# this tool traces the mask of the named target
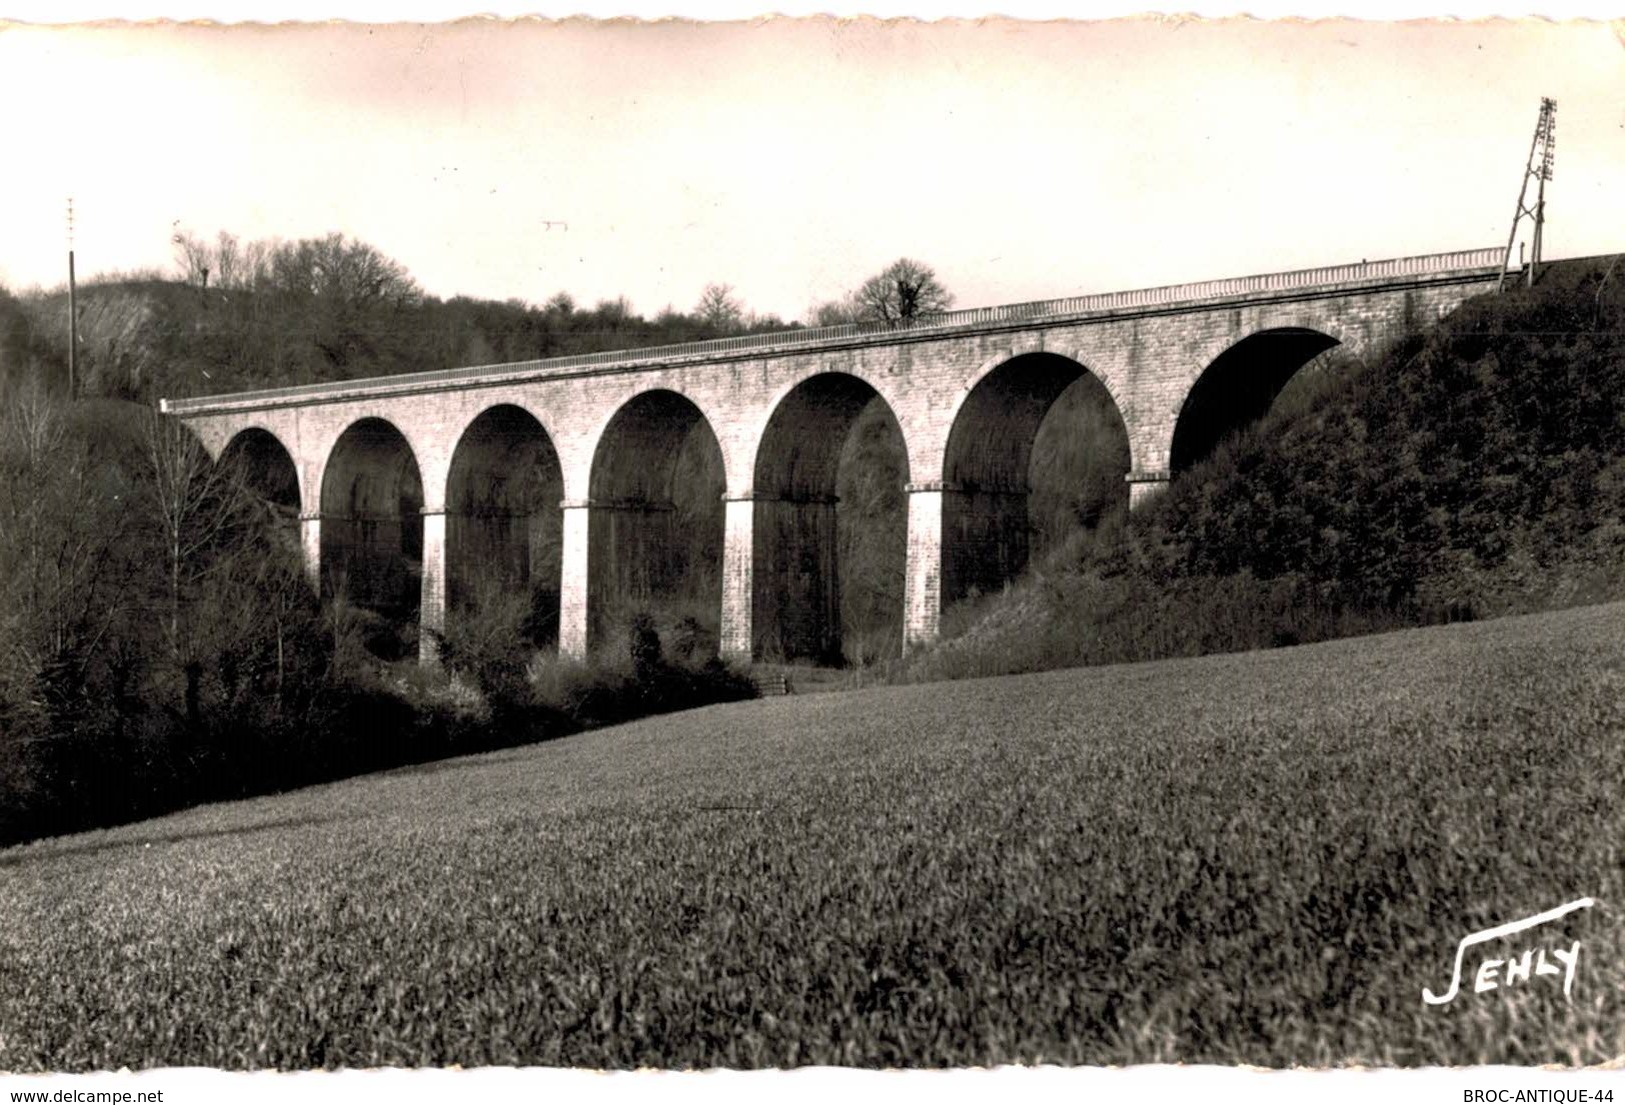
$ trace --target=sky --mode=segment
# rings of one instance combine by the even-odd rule
[[[1625,251],[1625,23],[1540,20],[1485,22],[1224,21],[1162,18],[1083,22],[766,19],[739,22],[477,21],[399,26],[12,26],[0,31],[0,143],[0,283],[16,291],[65,279],[66,199],[74,197],[78,274],[172,266],[174,233],[292,239],[338,231],[370,243],[405,266],[429,293],[542,302],[563,291],[584,305],[624,295],[639,312],[692,308],[707,282],[730,283],[747,308],[797,319],[904,255],[932,264],[959,306],[976,306],[1505,244],[1542,95],[1558,100],[1556,174],[1547,191],[1547,257]],[[0,15],[29,17],[3,0]]]

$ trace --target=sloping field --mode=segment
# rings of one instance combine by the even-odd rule
[[[1625,811],[1625,608],[1617,605],[1253,654],[736,704],[0,852],[0,1069],[532,1064],[592,1067],[1191,1062],[1281,1064],[1592,1063],[1625,1054]],[[1424,1006],[1421,989],[1445,990],[1460,937],[1585,896],[1599,904],[1493,951],[1583,941],[1570,1002],[1554,976]]]

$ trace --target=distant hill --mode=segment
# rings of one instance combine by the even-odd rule
[[[1286,644],[1402,625],[1475,618],[1625,597],[1625,261],[1605,256],[1545,268],[1536,287],[1479,297],[1372,365],[1350,367],[1294,386],[1270,414],[1175,480],[1168,492],[1132,515],[1078,536],[1008,592],[952,614],[949,639],[903,666],[905,679],[985,674]]]
[[[389,296],[311,291],[266,280],[254,287],[208,288],[175,280],[137,278],[93,282],[78,290],[80,394],[153,403],[159,398],[292,385],[665,344],[790,327],[776,318],[748,318],[725,330],[691,315],[669,311],[650,319],[633,313],[624,301],[607,301],[585,310],[562,294],[542,306],[456,297],[447,301],[419,294]],[[67,295],[61,289],[23,299],[0,294],[0,371],[54,381],[67,379]]]

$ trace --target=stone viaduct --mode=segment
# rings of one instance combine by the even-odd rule
[[[1029,461],[1039,422],[1062,390],[1088,375],[1110,395],[1129,445],[1130,502],[1138,503],[1211,449],[1224,433],[1262,414],[1296,370],[1335,345],[1366,356],[1494,286],[1502,252],[1484,249],[946,313],[904,325],[860,324],[736,337],[690,344],[166,401],[160,407],[187,422],[213,456],[239,455],[267,493],[297,511],[311,580],[365,605],[417,608],[421,627],[435,630],[481,572],[505,586],[532,587],[541,579],[557,596],[560,651],[584,655],[616,596],[661,594],[692,566],[672,558],[673,488],[697,448],[721,471],[720,642],[726,656],[827,654],[840,633],[836,577],[835,479],[842,446],[860,409],[879,399],[895,419],[906,455],[905,644],[932,640],[946,604],[1014,577],[1025,566]]]

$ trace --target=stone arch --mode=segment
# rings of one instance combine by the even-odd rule
[[[629,409],[639,404],[645,396],[657,393],[672,397],[694,408],[711,431],[723,458],[725,477],[732,481],[735,473],[734,437],[726,432],[730,412],[715,410],[712,401],[699,389],[691,389],[662,378],[643,388],[610,399],[588,420],[584,432],[569,433],[561,428],[557,441],[565,473],[565,501],[582,501],[590,496],[605,442],[613,432],[619,433],[626,428]],[[667,398],[655,402],[669,402]]]
[[[240,430],[233,435],[219,454],[219,464],[235,467],[242,482],[272,506],[297,513],[303,508],[298,469],[291,453],[274,433],[262,427],[252,426]]]
[[[907,444],[892,407],[874,386],[854,375],[830,371],[808,377],[784,394],[772,409],[758,443],[753,471],[752,633],[754,655],[837,663],[849,658],[843,630],[854,629],[865,639],[854,644],[861,653],[895,653],[901,649],[907,540],[905,486],[909,477]],[[866,501],[841,504],[843,477],[846,485]]]
[[[1339,339],[1312,327],[1284,326],[1256,331],[1233,343],[1213,357],[1190,388],[1177,416],[1170,443],[1169,463],[1172,473],[1184,471],[1210,454],[1224,438],[1264,416],[1296,373],[1318,357],[1341,343]]]
[[[1106,384],[1077,360],[1051,352],[1018,353],[983,372],[961,400],[950,427],[943,462],[943,541],[942,602],[946,605],[979,592],[1000,588],[1025,570],[1032,549],[1030,503],[1034,485],[1034,453],[1041,434],[1054,441],[1064,440],[1068,425],[1090,411],[1089,425],[1103,435],[1100,442],[1085,442],[1091,451],[1080,460],[1078,469],[1095,492],[1097,514],[1128,502],[1124,476],[1131,464],[1128,432],[1118,404]],[[1056,488],[1055,494],[1074,494],[1072,489]],[[1041,481],[1058,474],[1040,473]]]
[[[401,620],[415,618],[419,607],[423,544],[423,486],[418,462],[406,438],[390,421],[368,416],[349,425],[334,443],[322,476],[320,499],[321,522],[320,553],[324,594],[341,594],[357,604]]]
[[[901,431],[904,465],[910,473],[924,470],[925,458],[916,456],[919,440],[930,437],[916,426],[912,433],[906,414],[910,391],[899,391],[897,378],[873,373],[858,367],[831,369],[816,367],[811,370],[797,373],[770,392],[736,439],[745,443],[741,451],[744,460],[739,469],[740,483],[730,486],[730,494],[749,491],[760,449],[768,424],[787,398],[813,378],[834,373],[849,377],[872,390],[892,414]]]
[[[716,639],[720,624],[725,477],[724,454],[711,424],[696,404],[676,391],[655,388],[632,397],[613,414],[598,437],[588,477],[588,645],[593,648],[607,642],[609,632],[635,612],[651,613],[669,629],[682,624],[685,637]]]
[[[559,456],[549,434],[535,416],[518,405],[501,404],[485,409],[469,423],[452,451],[445,491],[447,602],[452,612],[473,610],[501,596],[523,596],[530,606],[525,628],[534,644],[557,642],[561,572],[563,475]]]

